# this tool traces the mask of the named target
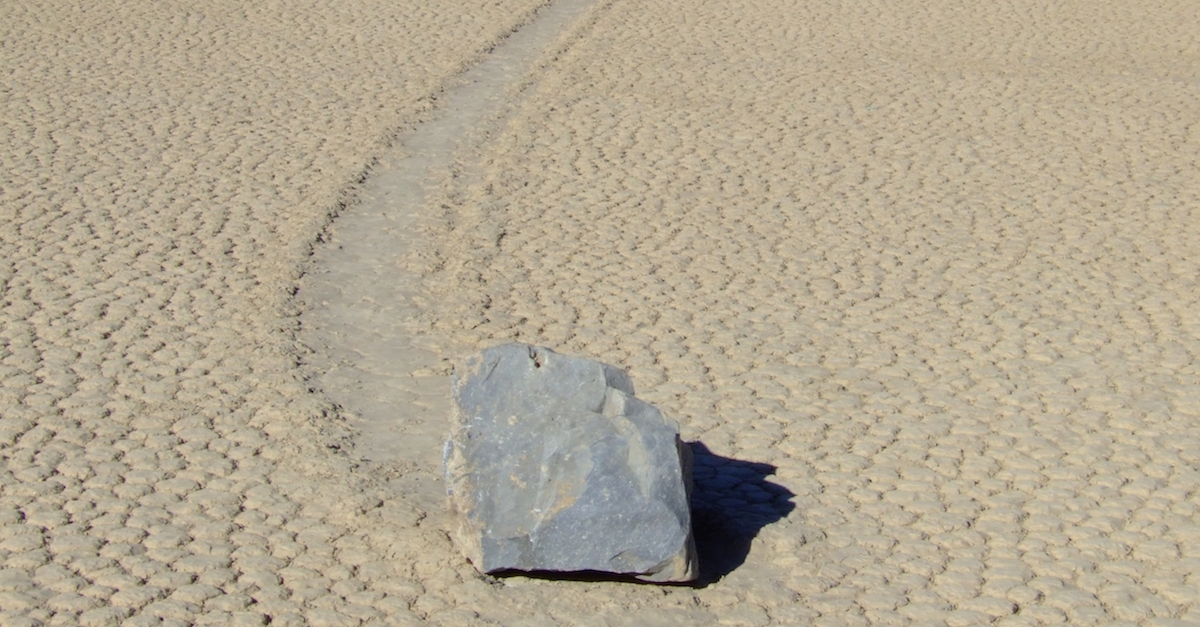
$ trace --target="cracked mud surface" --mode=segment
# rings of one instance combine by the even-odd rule
[[[304,282],[328,269],[328,249],[356,250],[340,217],[370,205],[372,181],[420,124],[437,118],[442,95],[516,27],[535,20],[541,2],[209,4],[125,2],[120,13],[41,0],[5,7],[0,62],[0,616],[2,624],[513,625],[1200,624],[1200,259],[1194,251],[1200,236],[1200,16],[1190,3],[818,3],[599,0],[514,75],[483,131],[468,132],[424,185],[424,212],[400,236],[404,251],[386,263],[358,248],[386,295],[393,275],[409,309],[379,341],[398,347],[362,379],[353,343],[304,336],[326,313]],[[436,464],[445,358],[515,338],[627,367],[641,396],[677,419],[697,452],[697,521],[707,585],[697,588],[478,576],[445,540]],[[405,396],[393,420],[406,435],[372,448],[360,435],[372,406],[337,388],[366,382]]]

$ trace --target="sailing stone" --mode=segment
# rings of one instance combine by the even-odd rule
[[[452,382],[453,407],[451,432],[443,453],[454,539],[467,558],[483,573],[510,571],[593,571],[625,575],[652,582],[693,581],[699,573],[688,502],[691,488],[691,449],[680,440],[678,426],[653,406],[636,398],[630,377],[620,368],[526,344],[509,344],[475,353],[456,364]]]

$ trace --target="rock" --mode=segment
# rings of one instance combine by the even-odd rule
[[[689,506],[691,483],[691,451],[680,439],[677,425],[652,405],[635,398],[630,376],[616,367],[524,344],[509,344],[473,354],[456,364],[452,385],[454,407],[451,432],[443,453],[455,542],[478,570],[487,573],[506,571],[594,571],[630,575],[652,583],[692,581],[699,574]]]

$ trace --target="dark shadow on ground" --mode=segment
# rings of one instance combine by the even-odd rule
[[[642,581],[631,575],[624,575],[599,571],[534,571],[504,570],[490,574],[496,579],[502,579],[510,577],[521,577],[531,579],[539,579],[563,581],[598,582],[611,582],[628,583],[645,585],[650,582]],[[692,585],[684,584],[660,583],[655,585]]]
[[[794,495],[789,489],[766,480],[778,469],[770,464],[728,458],[713,454],[702,442],[692,442],[691,446],[694,458],[692,504],[692,522],[700,563],[700,577],[693,585],[703,587],[720,580],[743,563],[748,555],[752,541],[763,528],[786,517],[795,507],[791,500]]]
[[[692,526],[699,558],[700,574],[696,581],[684,584],[653,584],[658,585],[681,585],[702,588],[716,582],[744,563],[754,539],[763,527],[785,518],[795,507],[791,500],[795,493],[766,479],[776,472],[776,467],[769,464],[727,458],[714,454],[701,442],[687,443],[693,454],[693,485],[691,499]],[[539,579],[624,582],[646,584],[633,577],[593,571],[562,572],[550,571],[502,571],[493,575],[500,578],[514,576]]]

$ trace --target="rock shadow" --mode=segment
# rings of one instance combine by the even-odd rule
[[[690,446],[694,456],[693,487],[691,498],[692,524],[699,558],[700,578],[691,585],[702,587],[718,581],[743,563],[748,555],[752,541],[765,526],[785,518],[795,507],[791,500],[795,495],[789,489],[767,480],[778,468],[770,464],[732,459],[713,454],[702,442],[691,442]]]

